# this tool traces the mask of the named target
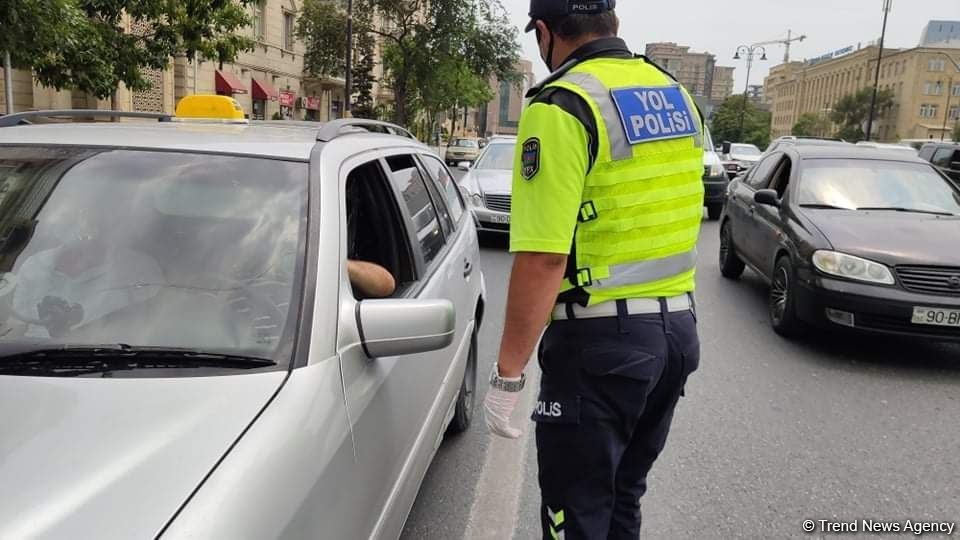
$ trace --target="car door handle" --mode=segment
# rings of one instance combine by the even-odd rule
[[[470,276],[472,274],[473,270],[473,264],[468,260],[464,260],[465,263],[463,275],[466,278]]]

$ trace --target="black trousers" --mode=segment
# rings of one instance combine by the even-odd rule
[[[618,317],[553,322],[546,331],[538,355],[543,374],[538,401],[534,413],[542,503],[541,514],[544,539],[639,539],[641,522],[640,499],[647,489],[646,476],[665,445],[674,410],[689,375],[698,368],[700,351],[694,311],[668,313],[662,300],[662,313],[653,315],[625,315]]]

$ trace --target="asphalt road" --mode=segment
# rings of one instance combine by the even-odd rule
[[[717,268],[718,224],[704,221],[700,250],[698,293],[702,354],[701,369],[692,376],[677,412],[667,449],[653,469],[644,503],[644,539],[759,538],[820,538],[832,535],[803,533],[803,520],[848,521],[870,519],[903,523],[906,519],[960,522],[960,347],[814,334],[799,343],[781,339],[770,330],[765,311],[765,286],[750,270],[739,283],[722,279]],[[444,441],[426,478],[404,533],[404,539],[539,538],[536,463],[532,436],[512,443],[488,436],[479,413],[468,433]],[[486,376],[494,362],[502,329],[506,289],[511,261],[504,242],[486,240],[482,260],[489,296],[488,314],[481,332],[480,372]],[[915,535],[870,535],[860,533],[843,538],[901,538]],[[531,429],[526,410],[514,422]]]

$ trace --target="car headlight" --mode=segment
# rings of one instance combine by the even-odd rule
[[[889,285],[895,284],[894,276],[888,267],[882,264],[839,252],[821,250],[814,253],[813,258],[813,264],[819,271],[835,276],[860,281]]]
[[[722,164],[714,164],[710,166],[709,173],[711,177],[724,176],[726,172]]]
[[[470,193],[470,199],[471,203],[476,207],[483,207],[484,203],[482,195],[478,193]]]

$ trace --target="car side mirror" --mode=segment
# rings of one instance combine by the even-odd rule
[[[449,300],[443,299],[423,300],[395,299],[361,300],[357,313],[358,323],[365,351],[370,357],[375,358],[408,355],[439,350],[447,347],[454,341],[456,318],[454,304]]]
[[[462,170],[463,171],[469,171],[471,166],[471,164],[470,163],[466,161],[462,161],[457,164],[458,169]]]
[[[730,154],[732,149],[732,143],[726,141],[722,143],[721,148],[721,153],[724,154]]]
[[[758,204],[779,208],[781,204],[777,191],[772,189],[764,189],[756,192],[754,196],[754,201]]]

